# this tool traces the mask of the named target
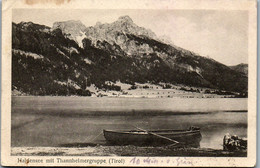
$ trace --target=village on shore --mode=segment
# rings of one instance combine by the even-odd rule
[[[143,84],[139,83],[135,83],[134,85],[118,82],[114,83],[110,82],[106,82],[106,84],[110,86],[114,86],[112,90],[104,89],[100,89],[91,84],[91,86],[87,88],[91,93],[91,97],[125,97],[148,98],[231,98],[246,97],[246,95],[242,95],[239,93],[220,90],[216,89],[196,87],[192,87],[180,85],[166,84],[168,83],[153,84],[147,83]]]

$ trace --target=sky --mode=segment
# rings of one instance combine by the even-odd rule
[[[121,16],[127,15],[131,17],[134,23],[139,26],[151,29],[158,37],[163,36],[168,36],[175,45],[194,52],[202,56],[210,57],[211,58],[226,65],[236,65],[242,63],[248,63],[248,15],[247,11],[231,10],[155,10],[149,9],[145,10],[113,9],[65,9],[13,9],[13,22],[18,23],[22,21],[31,21],[35,23],[42,24],[52,27],[53,23],[57,21],[80,20],[87,26],[94,26],[96,22],[107,23],[111,23],[117,20]]]

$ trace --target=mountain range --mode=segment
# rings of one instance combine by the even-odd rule
[[[248,83],[247,70],[243,71],[239,68],[229,67],[212,59],[202,56],[182,48],[176,46],[166,37],[157,37],[155,33],[148,29],[136,25],[129,16],[121,16],[115,22],[103,24],[98,21],[95,26],[87,27],[80,21],[71,20],[62,22],[56,22],[50,27],[29,22],[12,23],[12,90],[14,90],[31,95],[77,95],[90,96],[91,92],[87,89],[92,85],[101,89],[120,90],[120,86],[107,84],[107,80],[114,84],[117,81],[133,85],[136,83],[149,83],[156,84],[165,83],[175,85],[209,88],[232,92],[243,93],[247,93]]]

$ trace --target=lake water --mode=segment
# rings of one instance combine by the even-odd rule
[[[243,98],[239,99],[224,98],[200,99],[162,98],[101,98],[79,97],[35,97],[12,97],[12,121],[11,144],[14,147],[27,147],[42,146],[46,147],[67,146],[72,146],[77,144],[92,143],[97,143],[104,144],[105,140],[102,133],[102,129],[135,129],[134,126],[140,127],[144,129],[185,129],[192,125],[200,127],[202,136],[201,147],[210,148],[221,149],[223,137],[226,133],[234,134],[245,137],[247,136],[247,99]]]

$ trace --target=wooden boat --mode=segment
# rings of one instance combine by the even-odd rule
[[[142,130],[117,130],[119,131],[113,130],[103,130],[104,136],[107,141],[109,144],[124,145],[139,145],[137,146],[144,145],[165,145],[174,144],[174,141],[178,143],[178,146],[200,147],[200,142],[202,138],[199,127],[190,127],[189,129],[185,130],[148,130],[150,131]]]

